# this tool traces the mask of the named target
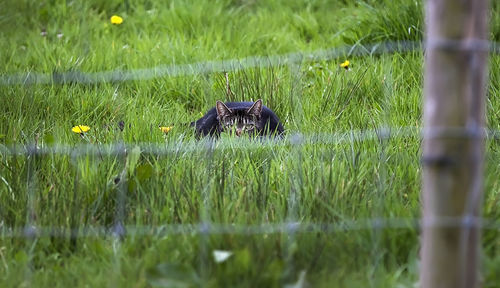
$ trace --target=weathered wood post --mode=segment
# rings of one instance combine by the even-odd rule
[[[488,47],[487,32],[488,0],[426,0],[426,48],[425,55],[424,100],[423,183],[423,225],[421,273],[420,280],[422,288],[438,288],[479,287],[479,266],[480,230],[478,219],[482,197],[483,151],[486,79]]]

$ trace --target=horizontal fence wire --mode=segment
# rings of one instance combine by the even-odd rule
[[[336,59],[341,57],[368,56],[395,53],[401,53],[431,49],[455,50],[464,51],[488,51],[493,54],[500,54],[500,43],[490,42],[483,40],[475,40],[459,41],[452,39],[439,39],[430,43],[423,44],[422,42],[410,41],[390,41],[366,45],[358,44],[313,51],[309,52],[299,52],[280,55],[260,56],[253,56],[240,59],[234,59],[215,61],[206,61],[187,64],[176,64],[159,66],[152,68],[125,70],[116,70],[88,73],[79,71],[57,72],[46,74],[34,72],[0,75],[0,85],[60,84],[71,83],[91,84],[109,82],[121,82],[135,80],[151,80],[157,78],[195,75],[208,73],[237,71],[250,68],[260,67],[283,66],[297,63]]]
[[[469,216],[457,217],[445,217],[441,216],[434,219],[404,218],[376,218],[342,221],[338,223],[283,222],[279,223],[251,224],[231,224],[209,223],[210,222],[191,224],[170,224],[154,226],[143,226],[139,225],[123,226],[120,235],[137,236],[166,236],[183,234],[188,235],[215,234],[235,234],[248,235],[294,233],[345,233],[365,230],[390,229],[407,229],[418,230],[428,227],[443,227],[456,228],[463,227],[470,228],[474,227],[486,230],[500,230],[500,220]],[[114,227],[94,226],[85,226],[77,228],[57,227],[40,227],[33,225],[31,226],[13,228],[0,226],[0,237],[7,238],[52,237],[66,238],[70,236],[81,238],[113,236],[116,232]]]
[[[351,130],[346,132],[328,133],[313,133],[309,134],[295,133],[289,135],[282,139],[263,138],[255,139],[240,139],[241,141],[220,141],[209,138],[200,140],[176,140],[163,143],[143,143],[83,144],[58,144],[50,145],[20,144],[0,145],[0,155],[47,155],[52,154],[78,157],[86,155],[125,155],[135,147],[139,147],[141,153],[161,156],[164,155],[213,150],[231,149],[248,150],[279,146],[334,144],[347,144],[357,142],[386,140],[394,138],[415,137],[422,139],[445,138],[453,139],[459,138],[500,140],[500,130],[490,130],[478,127],[477,129],[454,127],[427,129],[421,129],[417,127],[381,127],[376,129],[358,130]]]

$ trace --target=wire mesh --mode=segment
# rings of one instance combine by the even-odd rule
[[[317,223],[299,222],[265,223],[257,225],[227,224],[214,223],[178,224],[168,224],[153,226],[147,226],[131,225],[122,227],[126,235],[139,237],[144,236],[152,236],[161,237],[182,234],[201,234],[232,234],[251,235],[285,233],[324,233],[328,234],[352,231],[386,229],[413,229],[418,230],[424,227],[478,227],[485,230],[500,230],[500,221],[496,219],[491,219],[479,217],[442,217],[438,219],[426,219],[425,222],[418,218],[374,218],[342,221],[341,223]],[[0,227],[0,236],[7,238],[59,237],[67,238],[71,235],[75,235],[79,238],[115,238],[115,227],[90,226],[73,229],[53,227],[46,227],[28,226],[14,228]]]
[[[418,230],[424,227],[478,227],[482,229],[500,230],[500,220],[467,216],[422,220],[418,218],[386,218],[374,217],[369,219],[345,220],[335,223],[315,223],[303,222],[297,219],[296,209],[300,202],[298,190],[304,185],[300,164],[291,174],[291,189],[288,194],[288,213],[287,221],[280,223],[263,223],[255,225],[213,223],[210,219],[209,201],[210,197],[208,191],[213,181],[206,180],[205,190],[201,191],[202,202],[200,223],[149,225],[126,225],[125,208],[127,204],[127,175],[123,172],[116,197],[115,217],[112,226],[48,227],[37,224],[33,216],[36,186],[39,181],[33,173],[28,173],[27,184],[29,196],[26,227],[7,227],[4,223],[0,223],[0,239],[13,238],[34,239],[38,237],[48,237],[78,239],[83,238],[109,238],[113,240],[114,262],[114,269],[120,272],[120,259],[121,239],[128,236],[149,236],[160,237],[174,235],[200,235],[200,269],[202,278],[208,277],[204,267],[208,260],[209,235],[221,235],[228,234],[251,235],[283,233],[289,235],[284,253],[292,249],[294,235],[308,233],[334,233],[365,230],[396,229],[407,229]],[[380,127],[376,129],[346,131],[330,134],[310,134],[292,133],[283,140],[271,140],[249,141],[242,145],[236,145],[230,142],[214,142],[210,140],[194,141],[171,141],[167,143],[151,143],[129,144],[125,143],[68,145],[62,144],[49,145],[29,144],[0,145],[0,156],[22,156],[27,158],[31,168],[35,158],[41,155],[67,155],[74,159],[86,156],[120,156],[122,166],[126,166],[127,156],[132,149],[139,148],[140,154],[149,154],[162,157],[174,154],[196,152],[205,153],[205,166],[211,167],[214,151],[230,148],[247,150],[288,146],[293,147],[292,152],[299,160],[304,156],[298,147],[309,145],[336,144],[361,142],[376,140],[384,147],[389,139],[411,137],[418,139],[453,138],[500,139],[500,131],[487,129],[483,127],[465,128],[436,128],[423,130],[418,127]],[[493,54],[500,54],[500,45],[481,41],[458,42],[454,40],[441,39],[436,42],[423,44],[414,42],[387,42],[364,46],[356,45],[311,52],[262,57],[250,57],[242,59],[222,61],[210,61],[184,65],[159,66],[154,68],[125,71],[108,71],[91,73],[73,72],[54,74],[44,74],[32,73],[0,76],[0,85],[30,85],[47,84],[119,82],[134,80],[148,80],[161,77],[173,77],[218,72],[236,71],[255,67],[290,66],[292,73],[298,73],[301,63],[333,59],[346,55],[353,56],[376,55],[400,52],[420,51],[428,49],[489,51]],[[76,183],[73,192],[73,203],[78,203],[78,187]],[[293,260],[291,256],[285,265],[293,266]],[[296,106],[296,115],[300,115],[300,107]],[[70,223],[75,224],[77,220],[76,214]],[[423,162],[435,160],[423,158]],[[384,157],[380,154],[381,162]]]
[[[478,138],[494,140],[500,139],[500,131],[483,129],[479,131],[471,131],[467,128],[435,129],[420,129],[416,127],[383,127],[378,129],[350,131],[332,134],[316,134],[304,135],[299,133],[290,135],[283,140],[249,141],[242,145],[235,146],[234,142],[217,142],[210,140],[204,145],[196,141],[160,144],[147,143],[139,144],[129,144],[121,143],[99,145],[95,144],[65,145],[60,144],[37,147],[33,145],[22,145],[0,146],[0,153],[3,157],[16,155],[26,157],[30,168],[26,184],[29,191],[27,223],[27,227],[8,227],[0,224],[0,236],[9,238],[56,237],[69,237],[73,238],[110,236],[121,238],[127,235],[165,235],[186,233],[215,234],[229,234],[236,233],[247,234],[323,232],[328,233],[343,231],[366,229],[390,229],[421,228],[425,226],[446,226],[455,227],[461,225],[468,227],[472,225],[479,226],[484,229],[500,229],[500,222],[493,219],[472,218],[468,216],[445,219],[435,219],[428,223],[423,223],[417,218],[413,219],[407,218],[403,219],[391,218],[363,219],[356,221],[346,221],[337,224],[329,223],[303,223],[294,218],[294,211],[300,201],[295,191],[303,185],[300,171],[289,180],[297,183],[292,186],[289,205],[290,217],[286,223],[267,223],[260,225],[219,224],[208,221],[210,211],[202,208],[202,222],[198,224],[160,225],[156,227],[124,226],[124,208],[126,201],[127,174],[122,172],[117,195],[115,222],[111,227],[85,227],[77,228],[39,227],[33,218],[36,185],[37,181],[31,168],[34,164],[35,158],[41,155],[66,155],[74,159],[85,156],[117,156],[125,166],[127,153],[138,148],[139,153],[164,156],[181,152],[180,157],[190,157],[188,152],[198,151],[204,153],[207,165],[211,166],[214,151],[228,148],[249,150],[265,147],[272,148],[278,146],[300,147],[305,145],[336,144],[360,142],[375,140],[379,143],[389,139],[414,137],[415,139],[434,138]],[[208,193],[202,193],[204,207],[208,206]],[[293,153],[299,158],[303,157],[299,149],[295,149]],[[72,194],[77,197],[77,185]],[[423,158],[423,162],[431,160]],[[208,178],[205,183],[210,183]]]
[[[54,84],[75,83],[86,84],[110,82],[120,82],[136,80],[150,80],[155,78],[184,76],[220,72],[232,72],[256,67],[263,68],[274,66],[283,66],[296,65],[303,62],[326,61],[347,56],[369,56],[416,51],[421,51],[425,49],[489,51],[493,54],[500,54],[500,44],[481,40],[460,41],[452,39],[439,39],[430,43],[423,43],[411,41],[383,42],[367,45],[359,44],[309,52],[300,52],[281,55],[257,56],[219,61],[208,61],[182,65],[174,65],[158,66],[153,68],[130,70],[118,70],[89,73],[74,71],[62,73],[43,74],[34,72],[5,75],[0,75],[0,85],[19,85]]]

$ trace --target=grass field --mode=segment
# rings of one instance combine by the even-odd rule
[[[416,287],[418,280],[419,231],[411,220],[420,217],[420,139],[418,135],[422,117],[423,53],[417,51],[358,56],[344,55],[338,58],[294,63],[229,71],[229,78],[234,96],[226,96],[224,73],[191,73],[175,77],[159,77],[145,80],[56,83],[60,74],[128,70],[300,52],[306,56],[314,51],[347,45],[365,46],[383,41],[421,41],[423,37],[423,5],[421,1],[299,1],[205,0],[189,1],[6,1],[0,3],[0,75],[53,74],[54,83],[0,85],[0,287],[303,287],[306,282],[312,287]],[[215,105],[215,100],[255,100],[260,98],[281,118],[288,134],[283,141],[253,141],[223,137],[219,142],[197,141],[187,124]],[[487,140],[483,217],[497,219],[500,215],[500,142]],[[497,272],[500,268],[500,237],[498,229],[483,230],[482,271],[483,287],[500,287]],[[500,129],[500,55],[490,55],[486,125],[492,130]],[[313,223],[336,229],[262,231],[264,227],[290,222]],[[490,40],[500,42],[500,1],[491,1]],[[38,237],[20,237],[24,227],[57,228],[58,234],[44,233]],[[32,145],[41,149],[62,145],[72,150],[68,153],[44,154],[30,153]],[[380,218],[398,220],[398,225],[384,229],[369,221]],[[391,126],[394,138],[377,137],[368,132]],[[128,232],[122,238],[111,235],[121,218]],[[111,144],[127,144],[127,153],[109,153]],[[221,224],[222,230],[195,229],[199,223]],[[215,251],[230,251],[232,255],[223,262],[214,258]],[[83,135],[70,131],[74,125],[87,125],[91,129]],[[125,19],[121,25],[110,24],[110,16],[117,14]],[[151,154],[146,145],[156,145],[165,153]],[[349,71],[339,67],[345,59],[351,62]],[[174,125],[166,135],[157,127]],[[28,151],[23,155],[10,154],[9,149]],[[76,153],[89,147],[98,153]]]

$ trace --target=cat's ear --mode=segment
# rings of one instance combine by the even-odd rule
[[[216,108],[217,114],[219,118],[219,119],[223,119],[222,118],[230,115],[231,113],[232,115],[232,110],[229,108],[222,102],[218,100],[216,102]]]
[[[259,99],[247,110],[247,114],[249,114],[253,115],[257,117],[260,117],[262,109],[262,101],[263,100]]]

